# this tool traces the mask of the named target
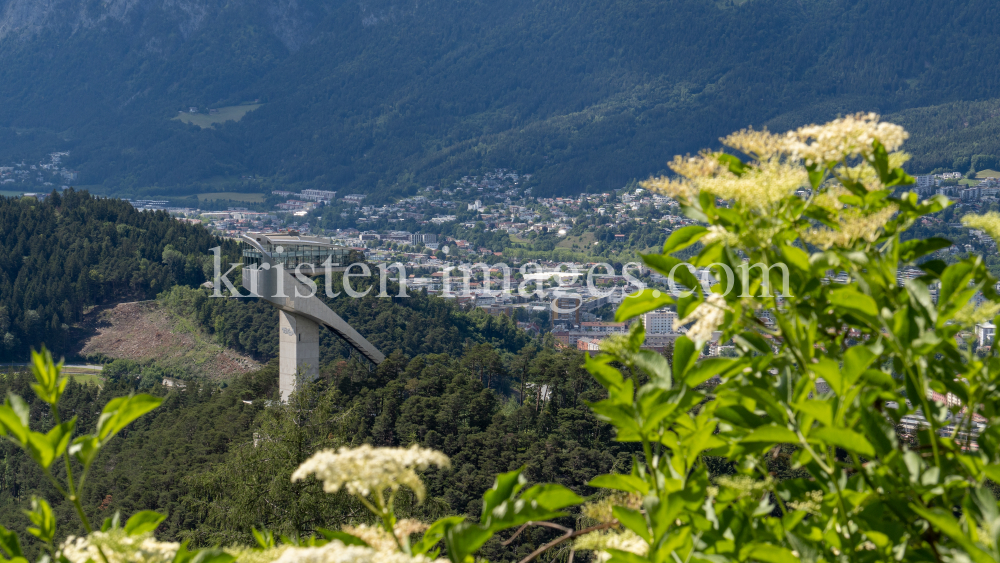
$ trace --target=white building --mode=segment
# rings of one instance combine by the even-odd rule
[[[336,193],[335,191],[320,190],[312,189],[302,190],[300,195],[303,199],[328,203],[335,199]]]
[[[975,333],[978,344],[979,347],[988,346],[992,346],[996,328],[994,324],[989,322],[986,322],[975,325]]]
[[[678,319],[675,311],[665,308],[643,314],[641,318],[647,334],[670,334],[675,332],[675,326]]]

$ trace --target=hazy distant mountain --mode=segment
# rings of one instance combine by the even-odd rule
[[[958,101],[1000,97],[1000,44],[987,24],[998,20],[1000,5],[986,0],[944,3],[927,0],[755,0],[741,5],[707,0],[381,0],[357,2],[306,0],[0,0],[0,164],[60,149],[73,151],[68,163],[81,172],[80,184],[102,184],[113,191],[146,188],[179,194],[199,190],[198,182],[258,174],[283,181],[354,191],[437,182],[482,167],[504,166],[534,173],[544,191],[603,189],[661,170],[672,155],[708,145],[727,132],[750,124],[780,129],[853,111],[891,112]],[[181,110],[218,108],[259,100],[263,105],[239,121],[204,129],[172,120]],[[968,143],[944,151],[921,149],[913,164],[920,169],[947,165]]]

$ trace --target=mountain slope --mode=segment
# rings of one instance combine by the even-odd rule
[[[920,0],[904,4],[887,0],[758,0],[739,5],[700,0],[403,1],[206,0],[0,1],[0,159],[34,156],[56,148],[71,150],[70,164],[81,170],[81,184],[102,184],[110,190],[195,193],[199,182],[257,174],[279,181],[354,191],[436,182],[482,167],[504,166],[534,173],[542,191],[602,190],[662,169],[671,155],[705,146],[727,132],[751,124],[779,129],[855,111],[889,111],[998,96],[1000,49],[983,21],[995,21],[1000,7],[985,0],[946,4]],[[218,107],[259,99],[265,104],[242,119],[205,130],[170,120],[180,109]]]

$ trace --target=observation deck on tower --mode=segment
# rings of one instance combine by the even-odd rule
[[[297,271],[304,276],[321,275],[328,267],[332,271],[344,271],[350,264],[364,260],[364,253],[351,248],[332,244],[328,238],[303,236],[293,231],[287,233],[248,233],[241,236],[243,264],[242,278],[244,287],[279,309],[279,376],[282,401],[287,401],[290,394],[296,389],[299,379],[313,380],[318,376],[319,352],[319,327],[323,326],[332,331],[363,356],[376,365],[384,361],[385,356],[314,294],[314,289],[299,281],[293,274]]]

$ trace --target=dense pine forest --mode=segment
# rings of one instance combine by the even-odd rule
[[[94,305],[151,298],[177,284],[198,285],[211,278],[214,270],[208,249],[221,243],[205,229],[178,221],[164,212],[138,212],[125,201],[93,197],[86,192],[67,190],[40,201],[33,198],[0,198],[0,359],[24,359],[32,347],[37,349],[44,343],[61,354],[74,344],[68,336],[87,310]]]
[[[317,482],[291,483],[288,475],[317,449],[366,443],[378,446],[422,445],[441,450],[452,458],[452,469],[427,472],[428,499],[402,507],[406,514],[427,519],[448,514],[479,514],[482,493],[493,484],[494,474],[524,466],[531,482],[559,482],[584,495],[596,492],[585,484],[596,475],[630,466],[631,446],[613,442],[610,426],[597,420],[583,402],[599,400],[604,392],[582,368],[582,355],[574,351],[558,352],[529,345],[504,358],[489,346],[451,344],[448,353],[406,356],[398,352],[373,371],[354,361],[326,364],[318,381],[296,397],[288,407],[267,406],[276,397],[277,373],[275,364],[221,386],[190,382],[186,388],[168,390],[157,384],[150,391],[167,397],[162,407],[136,422],[100,456],[84,493],[86,510],[101,518],[150,509],[170,515],[157,536],[170,539],[189,539],[196,545],[251,543],[250,527],[269,529],[292,537],[339,526],[361,514],[349,496],[323,494]],[[58,496],[24,452],[5,442],[0,445],[0,525],[23,530],[28,518],[19,510],[36,493],[54,501]],[[91,428],[105,399],[136,391],[140,381],[125,363],[115,362],[105,370],[109,377],[103,388],[71,383],[62,402],[65,416],[77,416],[80,428]],[[506,549],[494,540],[488,548],[498,561],[528,553],[552,535],[541,529],[523,535]],[[4,377],[0,389],[31,399],[30,372]],[[70,504],[52,504],[60,522],[73,522]],[[31,402],[32,417],[39,423],[43,405]]]

